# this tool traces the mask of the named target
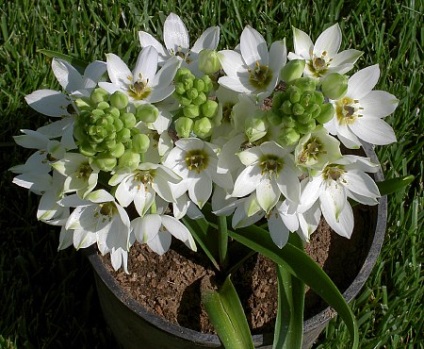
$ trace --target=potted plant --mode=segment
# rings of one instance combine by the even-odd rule
[[[360,148],[363,142],[382,145],[396,141],[393,129],[381,119],[395,110],[398,102],[394,96],[384,91],[373,91],[380,74],[378,64],[365,68],[348,77],[361,53],[353,49],[339,52],[341,33],[337,23],[325,30],[314,44],[305,32],[293,27],[294,52],[287,53],[285,40],[276,41],[269,47],[260,33],[248,26],[243,30],[237,49],[217,51],[220,27],[207,28],[191,48],[186,27],[177,15],[170,14],[164,24],[164,46],[148,32],[138,32],[142,49],[132,70],[114,53],[107,54],[106,60],[85,64],[55,52],[43,51],[53,57],[52,69],[64,91],[38,90],[25,97],[27,102],[33,109],[57,120],[34,130],[26,130],[14,139],[19,145],[37,150],[26,163],[12,168],[15,183],[41,196],[36,217],[44,223],[60,226],[59,250],[73,245],[77,249],[95,246],[102,255],[109,254],[113,268],[128,271],[128,252],[135,242],[145,244],[160,256],[168,251],[173,237],[181,241],[190,249],[206,255],[217,272],[217,277],[202,286],[202,301],[225,348],[254,348],[254,343],[230,275],[252,254],[259,252],[277,264],[279,302],[273,344],[275,348],[302,348],[304,294],[304,284],[308,285],[336,310],[345,321],[352,335],[352,347],[358,347],[358,332],[354,317],[346,301],[330,279],[303,250],[323,217],[337,234],[350,239],[354,223],[352,209],[354,204],[377,205],[382,194],[373,178],[366,173],[377,173],[379,165],[368,157],[341,152],[341,144],[348,149]]]

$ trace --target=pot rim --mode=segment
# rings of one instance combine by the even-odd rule
[[[217,335],[199,332],[176,324],[171,323],[158,315],[149,312],[136,301],[122,288],[103,263],[94,246],[90,246],[89,248],[85,249],[88,259],[98,275],[108,287],[111,292],[127,307],[143,318],[152,325],[159,327],[168,332],[180,338],[198,343],[206,343],[219,345],[221,343]],[[372,243],[366,257],[365,261],[357,275],[348,288],[343,292],[343,296],[347,302],[351,302],[358,294],[369,277],[380,253],[384,239],[386,227],[387,215],[387,197],[382,195],[378,206],[377,221],[374,235]],[[304,333],[314,330],[330,321],[337,314],[331,307],[327,307],[319,313],[304,321]],[[364,143],[363,146],[366,156],[370,158],[373,162],[378,163],[378,158],[371,145]],[[264,339],[274,335],[265,333],[267,334],[257,334],[252,336],[255,345],[265,343]],[[381,181],[385,179],[381,167],[374,175],[376,181]]]

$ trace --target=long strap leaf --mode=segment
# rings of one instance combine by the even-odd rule
[[[224,347],[228,349],[254,349],[254,345],[248,324],[239,297],[229,275],[217,291],[202,289],[202,301],[213,325]]]
[[[346,324],[353,340],[352,349],[358,348],[359,337],[357,323],[352,311],[340,292],[328,276],[304,251],[288,243],[280,250],[272,241],[267,231],[253,225],[236,231],[228,231],[229,235],[236,240],[257,251],[283,267],[294,276],[309,286],[332,307],[337,311]]]

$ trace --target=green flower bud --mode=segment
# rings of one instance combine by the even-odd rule
[[[110,154],[106,153],[100,153],[95,157],[94,161],[94,165],[98,167],[101,170],[105,172],[109,172],[113,170],[116,166],[117,162],[116,158]]]
[[[112,135],[111,134],[108,138],[109,138],[105,143],[106,148],[110,151],[111,150],[115,149],[117,143],[115,139],[116,134]],[[112,139],[111,135],[112,136],[114,137]]]
[[[131,133],[129,129],[125,128],[124,128],[118,132],[117,135],[117,141],[120,142],[124,143],[128,142],[131,138]]]
[[[118,109],[122,109],[127,107],[128,103],[128,96],[124,93],[120,91],[115,91],[110,97],[110,104],[114,107]]]
[[[283,129],[277,140],[280,145],[285,146],[293,145],[300,139],[300,135],[299,134],[294,128],[286,128],[288,129]]]
[[[108,111],[109,114],[115,118],[119,118],[120,116],[120,112],[118,108],[114,107],[110,107]]]
[[[211,134],[213,125],[212,124],[210,119],[206,117],[204,117],[195,121],[193,128],[193,132],[199,137],[201,138],[205,138],[209,136]]]
[[[303,124],[298,123],[296,126],[296,130],[301,134],[304,134],[312,132],[316,127],[316,121],[313,119],[308,122]]]
[[[336,73],[331,73],[324,77],[321,87],[322,91],[326,97],[333,100],[337,100],[341,98],[346,94],[348,87],[348,78],[344,75]]]
[[[123,121],[119,119],[115,119],[114,122],[114,127],[116,132],[118,132],[122,130],[124,126],[124,125]]]
[[[186,94],[187,98],[191,99],[192,100],[196,98],[199,94],[200,93],[196,90],[198,89],[193,88],[189,90],[188,90]]]
[[[179,95],[183,95],[185,92],[185,88],[184,84],[180,82],[175,85],[175,93],[177,93]]]
[[[221,66],[219,58],[219,54],[215,50],[209,49],[204,49],[199,53],[198,62],[199,70],[206,74],[213,74],[220,70]]]
[[[140,154],[134,152],[130,150],[126,150],[123,155],[119,158],[118,162],[118,166],[121,168],[128,168],[131,170],[135,170],[138,166],[140,162],[141,159]]]
[[[199,92],[203,92],[205,90],[206,86],[205,82],[204,81],[200,79],[196,79],[194,82],[194,88]]]
[[[116,158],[117,158],[121,157],[124,153],[125,152],[125,148],[123,144],[119,142],[120,143],[115,143],[115,147],[114,148],[110,150],[110,154]]]
[[[315,103],[320,105],[323,104],[325,99],[323,93],[319,91],[315,91],[314,93],[314,97]]]
[[[79,147],[79,150],[81,154],[87,157],[91,157],[95,155],[97,152],[90,144],[86,143],[82,143]]]
[[[295,85],[295,86],[299,88],[303,91],[305,92],[308,91],[312,92],[315,91],[316,87],[316,83],[315,80],[312,79],[307,77],[301,77],[291,82]]]
[[[292,103],[288,100],[286,100],[282,103],[281,108],[281,109],[284,114],[291,115],[292,113]]]
[[[105,115],[105,114],[104,110],[100,109],[95,109],[91,111],[91,115],[94,116],[94,119],[98,119],[97,118],[102,116]]]
[[[181,97],[178,99],[181,105],[184,106],[190,106],[192,104],[192,100],[186,97]]]
[[[298,103],[300,100],[302,95],[300,89],[295,86],[291,86],[288,92],[290,93],[289,99],[291,103]]]
[[[283,81],[287,83],[292,81],[301,77],[303,73],[305,65],[305,61],[303,60],[295,59],[297,60],[292,60],[287,63],[281,70],[280,73],[280,77]]]
[[[90,101],[95,104],[97,104],[101,102],[105,102],[107,101],[109,97],[109,93],[105,90],[101,88],[97,88],[91,93],[90,97]]]
[[[193,129],[193,125],[194,123],[192,119],[185,117],[179,117],[175,122],[175,128],[177,132],[178,137],[181,138],[186,138],[190,137],[190,135]]]
[[[150,140],[148,136],[140,133],[133,136],[132,141],[132,151],[136,153],[145,153],[149,148],[150,144]]]
[[[90,104],[86,101],[80,98],[76,99],[75,102],[76,105],[80,110],[89,109],[91,108]],[[70,106],[72,106],[71,104]]]
[[[200,107],[201,114],[206,117],[211,118],[215,115],[218,108],[218,103],[214,101],[210,100],[207,100],[205,104],[204,102]]]
[[[103,102],[99,102],[97,105],[97,109],[105,110],[109,108],[110,108],[110,106],[108,102],[106,101],[101,101]]]
[[[313,96],[314,94],[308,91],[309,92],[304,92],[301,97],[300,104],[304,107],[306,108],[307,107],[312,103],[314,103]]]
[[[136,119],[139,121],[143,121],[145,123],[152,123],[156,121],[159,114],[159,110],[153,105],[149,104],[142,104],[137,107],[136,115]]]
[[[124,124],[124,127],[130,129],[134,127],[137,121],[136,118],[133,113],[125,113],[120,116],[122,117],[120,117]]]
[[[205,87],[204,92],[210,92],[213,88],[213,83],[211,79],[208,75],[205,75],[201,77],[201,80],[205,83]]]
[[[323,124],[329,121],[333,118],[334,114],[334,108],[332,104],[328,103],[321,105],[321,112],[317,118],[316,116],[316,121],[317,121],[321,124]]]
[[[267,126],[266,121],[262,118],[252,118],[247,121],[246,122],[246,128],[245,133],[248,138],[250,142],[254,142],[260,139],[266,135],[267,131]]]
[[[293,104],[292,108],[292,112],[293,114],[299,116],[297,115],[301,115],[303,114],[305,110],[303,106],[301,104],[297,103],[295,104]]]
[[[183,107],[183,112],[184,116],[191,118],[194,118],[200,115],[199,107],[200,106],[191,104],[191,105]]]
[[[205,103],[208,99],[205,93],[201,92],[200,92],[196,98],[192,101],[192,103],[199,106]]]

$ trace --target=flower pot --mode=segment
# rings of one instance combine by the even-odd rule
[[[94,269],[97,288],[101,305],[105,319],[112,330],[119,344],[125,349],[159,349],[223,348],[217,335],[198,332],[169,322],[163,318],[150,312],[130,296],[128,292],[122,287],[109,270],[94,249],[90,249],[88,255],[89,260]],[[371,222],[367,222],[366,226],[371,227],[368,231],[363,231],[358,234],[366,237],[368,252],[364,252],[364,261],[357,274],[344,289],[343,296],[349,302],[357,295],[368,278],[380,252],[384,237],[386,225],[387,205],[386,197],[382,197],[378,209],[373,210]],[[303,348],[310,348],[330,320],[336,313],[329,307],[304,321],[304,333]],[[256,348],[272,348],[273,333],[252,336]],[[366,155],[377,163],[376,155],[370,146],[364,145]],[[377,182],[384,178],[381,171],[374,175]]]

